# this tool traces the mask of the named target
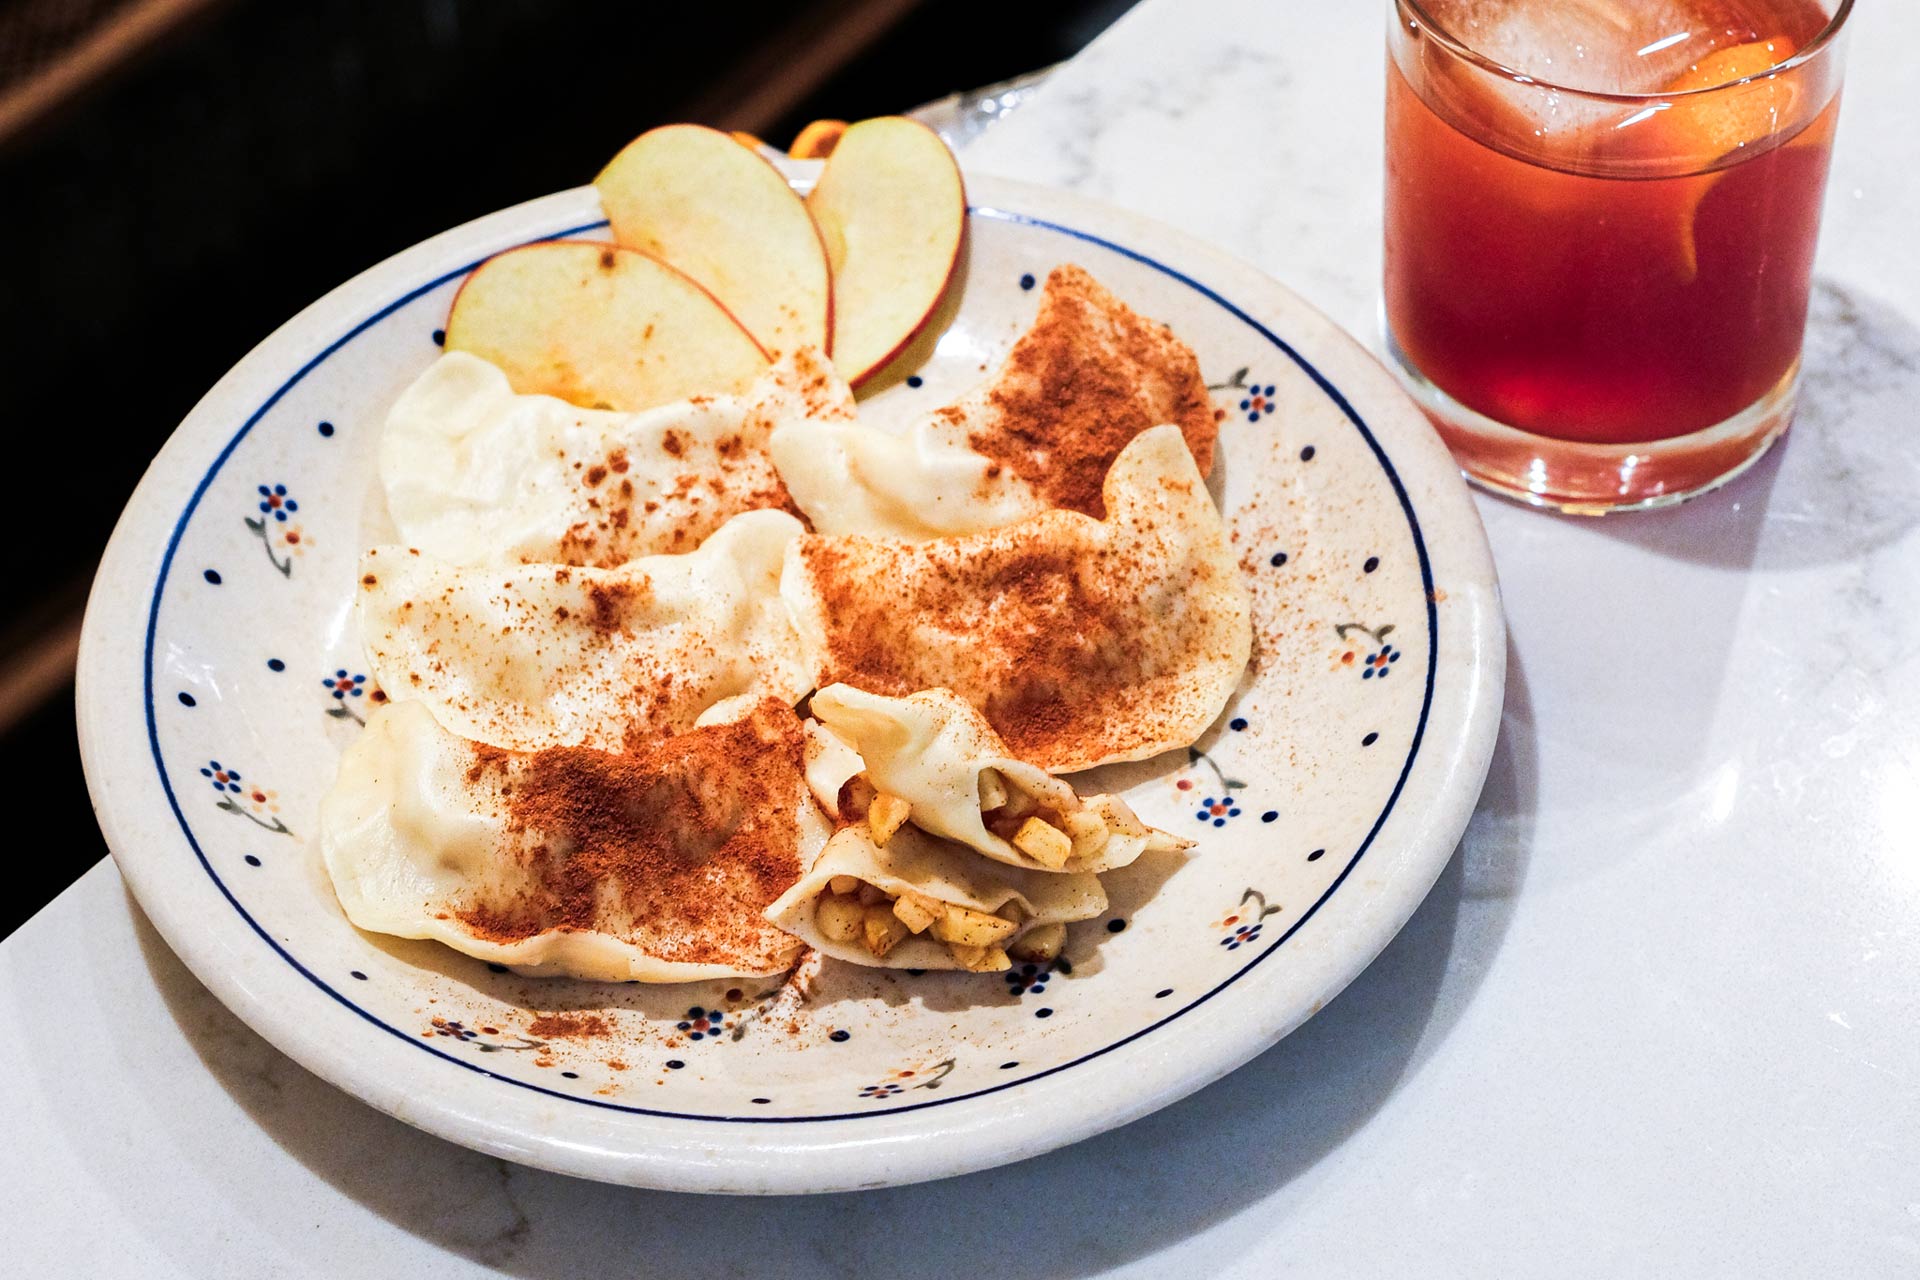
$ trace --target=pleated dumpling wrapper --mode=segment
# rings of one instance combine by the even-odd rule
[[[925,689],[947,688],[981,711],[1014,757],[1049,772],[1070,772],[1105,763],[1136,760],[1191,744],[1220,713],[1247,666],[1251,645],[1250,601],[1220,519],[1178,427],[1165,425],[1141,433],[1121,454],[1106,477],[1104,521],[1070,510],[1050,510],[999,530],[922,542],[855,536],[804,535],[789,546],[782,583],[816,686],[840,683],[900,698]]]
[[[551,396],[515,394],[502,370],[468,352],[446,352],[404,392],[390,412],[380,442],[380,473],[397,541],[455,564],[540,562],[611,567],[643,555],[691,551],[733,515],[753,509],[792,507],[767,450],[767,438],[780,423],[821,426],[855,416],[853,394],[824,355],[802,348],[771,367],[745,394],[704,396],[638,413],[583,409]]]
[[[776,465],[797,506],[818,532],[924,539],[995,529],[1054,506],[1102,517],[1104,477],[1123,449],[1142,432],[1168,422],[1178,426],[1202,476],[1210,472],[1217,432],[1216,411],[1193,352],[1163,326],[1136,314],[1077,265],[1057,267],[1047,278],[1035,321],[991,378],[957,401],[929,415],[900,436],[849,421],[782,425],[768,444]]]
[[[1018,476],[970,447],[937,418],[922,421],[903,436],[853,422],[788,422],[769,437],[768,450],[793,500],[817,531],[834,534],[853,533],[921,540],[1000,527],[1045,509],[1047,504]]]
[[[768,909],[769,920],[830,956],[856,964],[890,968],[996,971],[1010,967],[1009,950],[1048,957],[1057,954],[1067,923],[1097,917],[1108,901],[1098,878],[1091,873],[1053,874],[1019,869],[984,859],[966,847],[903,825],[882,846],[864,823],[838,829],[803,878]]]
[[[463,737],[517,751],[569,745],[622,751],[692,727],[717,704],[742,695],[797,702],[812,686],[778,588],[784,550],[802,528],[785,512],[759,511],[736,516],[692,553],[639,558],[615,569],[541,565],[456,566],[400,546],[375,547],[362,559],[359,610],[362,642],[378,685],[395,699],[422,699],[446,728]]]
[[[1119,796],[1079,796],[1070,784],[1008,754],[1005,744],[975,709],[945,689],[922,691],[904,698],[890,698],[838,684],[814,692],[809,705],[814,719],[847,745],[875,792],[907,803],[907,821],[930,833],[956,841],[997,862],[1037,871],[1097,873],[1128,865],[1145,852],[1180,851],[1194,843],[1144,824]],[[823,807],[837,813],[842,786],[827,776],[833,795],[814,794]],[[825,753],[815,746],[810,754],[809,783],[817,782],[811,759]]]
[[[780,973],[791,966],[800,943],[767,921],[765,910],[793,886],[824,845],[829,829],[802,781],[802,730],[790,707],[764,699],[731,723],[700,727],[623,756],[580,747],[514,753],[469,742],[444,730],[419,701],[379,707],[346,754],[320,812],[322,858],[347,916],[360,929],[401,937],[435,939],[465,954],[529,974],[609,981],[674,982]]]

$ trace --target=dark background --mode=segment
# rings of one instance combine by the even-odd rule
[[[707,6],[537,0],[0,0],[0,363],[9,391],[12,500],[1,507],[0,568],[13,589],[0,640],[0,765],[45,813],[87,812],[72,719],[71,649],[92,571],[125,498],[168,433],[221,374],[281,322],[346,277],[429,235],[495,209],[586,181],[632,136],[663,121],[692,120],[746,130],[783,147],[807,120],[885,115],[1067,58],[1127,8],[1132,0],[840,0],[806,3],[741,0]],[[59,843],[15,839],[16,856],[29,864],[24,895],[0,901],[0,937],[9,933],[106,851],[85,819],[58,825]]]

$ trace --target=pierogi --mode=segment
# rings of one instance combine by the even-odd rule
[[[1107,897],[1097,876],[1090,873],[1054,874],[1025,870],[982,859],[965,847],[903,826],[881,845],[863,824],[837,830],[803,878],[768,909],[768,919],[825,954],[850,963],[888,968],[1003,970],[1024,940],[1038,933],[1054,935],[1068,923],[1096,917],[1106,909]]]
[[[925,419],[900,436],[855,422],[789,422],[775,429],[767,448],[795,504],[818,533],[863,534],[923,540],[996,528],[1044,510],[1047,503],[1019,477],[957,438],[943,419]]]
[[[838,683],[894,697],[945,687],[979,710],[1016,757],[1049,772],[1070,772],[1106,763],[1140,759],[1192,743],[1220,713],[1246,667],[1251,649],[1251,606],[1219,517],[1178,427],[1163,425],[1142,433],[1122,452],[1105,479],[1105,520],[1059,508],[989,532],[916,543],[884,537],[806,535],[790,543],[781,584],[802,641],[812,685]]]
[[[1036,320],[990,379],[963,397],[916,422],[902,437],[848,420],[812,425],[794,421],[775,430],[769,447],[790,495],[817,532],[927,539],[995,529],[1056,506],[1099,518],[1105,514],[1103,483],[1116,457],[1142,432],[1168,422],[1178,427],[1203,478],[1211,471],[1219,418],[1192,351],[1166,328],[1139,316],[1076,265],[1056,268],[1046,280]]]
[[[581,745],[606,750],[634,749],[655,738],[689,729],[718,702],[743,695],[771,696],[792,706],[811,686],[777,588],[784,549],[802,531],[798,521],[781,511],[755,511],[736,516],[691,554],[643,557],[611,570],[548,564],[459,567],[398,545],[373,548],[361,562],[360,630],[372,672],[391,698],[423,700],[443,726],[464,737],[514,751]]]
[[[893,699],[838,684],[814,692],[809,706],[820,731],[842,744],[877,795],[896,796],[908,805],[907,821],[933,835],[957,842],[995,861],[1036,871],[1103,872],[1131,864],[1143,853],[1184,850],[1193,842],[1146,826],[1118,796],[1080,796],[1071,785],[1014,756],[979,712],[945,688]],[[833,774],[850,766],[842,757],[838,769],[817,762],[827,751],[810,743],[808,780],[822,806],[837,813],[845,778],[833,782]],[[819,793],[831,784],[832,798]]]
[[[713,395],[633,414],[581,408],[551,396],[515,394],[502,370],[466,352],[446,352],[404,392],[389,414],[380,447],[380,475],[398,542],[453,564],[538,563],[614,567],[641,556],[691,551],[735,514],[762,508],[789,509],[791,502],[766,447],[768,438],[781,424],[822,425],[854,418],[853,396],[831,364],[816,351],[803,348],[775,364],[744,396]]]
[[[516,753],[476,744],[443,729],[420,701],[379,707],[345,756],[321,812],[321,853],[343,909],[356,927],[399,937],[435,939],[465,954],[534,975],[563,974],[590,980],[664,982],[782,973],[801,943],[766,920],[765,912],[814,862],[828,831],[802,780],[803,736],[799,721],[785,703],[766,698],[732,722],[693,729],[622,754],[575,747]]]

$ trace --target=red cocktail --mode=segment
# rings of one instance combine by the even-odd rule
[[[1567,510],[1596,511],[1674,501],[1722,482],[1760,455],[1790,420],[1826,174],[1838,109],[1840,29],[1852,0],[1397,0],[1388,67],[1385,306],[1390,346],[1416,392],[1468,472],[1487,486]]]

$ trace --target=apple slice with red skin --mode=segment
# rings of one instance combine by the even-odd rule
[[[927,126],[903,117],[881,117],[853,123],[838,140],[806,202],[822,234],[833,276],[834,363],[850,384],[858,385],[905,347],[933,316],[953,276],[966,230],[966,196],[959,168],[946,144]]]
[[[487,260],[470,275],[456,295],[446,329],[446,347],[477,355],[502,369],[516,393],[553,395],[583,407],[637,411],[699,395],[742,392],[770,362],[766,353],[723,305],[691,278],[648,254],[610,244],[553,240],[510,250]]]
[[[617,243],[654,255],[691,277],[715,296],[768,352],[776,355],[803,346],[831,350],[832,283],[822,239],[806,207],[784,177],[767,159],[727,134],[701,125],[675,124],[650,130],[629,143],[594,180]]]

